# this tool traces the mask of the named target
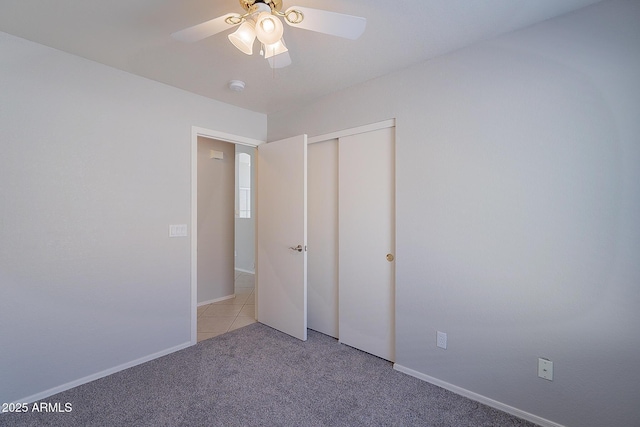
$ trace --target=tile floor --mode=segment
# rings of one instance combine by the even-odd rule
[[[199,342],[222,334],[229,331],[243,327],[256,322],[255,315],[254,276],[253,274],[235,271],[235,298],[197,307],[197,341]]]

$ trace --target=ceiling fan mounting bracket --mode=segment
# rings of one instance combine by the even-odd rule
[[[239,0],[240,5],[248,12],[243,15],[235,15],[227,18],[226,21],[229,25],[236,25],[240,23],[250,15],[260,10],[259,4],[267,6],[271,9],[271,14],[285,18],[290,24],[298,24],[302,22],[304,18],[304,14],[299,10],[291,8],[285,12],[281,12],[283,0]]]
[[[279,12],[282,8],[282,0],[239,0],[240,5],[246,10],[248,11],[257,3],[263,3],[269,6],[273,12],[274,11]]]

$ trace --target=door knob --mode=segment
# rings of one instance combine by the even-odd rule
[[[297,245],[296,247],[290,247],[288,248],[294,251],[301,252],[302,252],[303,249],[301,245]]]
[[[394,259],[394,255],[389,253],[389,254],[386,255],[386,257],[387,261],[392,262]]]

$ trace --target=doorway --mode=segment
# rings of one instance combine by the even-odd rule
[[[243,146],[200,136],[198,140],[198,158],[197,207],[198,219],[197,228],[198,238],[197,267],[198,279],[197,342],[202,341],[255,322],[255,305],[253,260],[254,256],[255,214],[252,175],[252,166],[255,148]]]
[[[237,248],[243,253],[254,251],[244,246],[236,248],[236,217],[239,213],[237,196],[238,190],[236,175],[238,170],[236,151],[252,153],[261,141],[200,128],[193,127],[191,143],[191,204],[192,208],[191,225],[191,344],[198,342],[198,319],[210,304],[216,304],[216,319],[208,319],[208,322],[220,320],[233,323],[246,317],[255,322],[253,299],[253,276],[250,271],[240,272],[236,271],[236,260]],[[236,283],[241,290],[236,291]]]

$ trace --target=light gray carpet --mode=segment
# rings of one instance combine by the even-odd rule
[[[332,338],[310,330],[305,343],[260,324],[254,324],[202,342],[189,348],[52,396],[46,402],[73,403],[72,413],[55,413],[0,414],[0,425],[7,426],[455,426],[535,426],[530,423],[447,391],[394,370],[389,362],[341,344]]]

